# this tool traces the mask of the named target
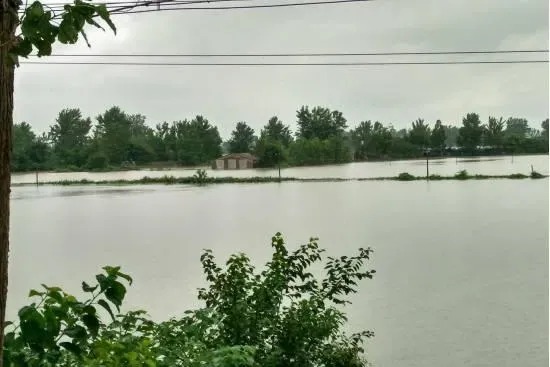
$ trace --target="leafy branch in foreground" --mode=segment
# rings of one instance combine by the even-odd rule
[[[96,275],[96,284],[92,286],[82,281],[82,291],[89,296],[87,300],[82,301],[58,287],[42,286],[44,290],[31,290],[28,296],[37,300],[19,310],[19,325],[13,325],[13,330],[5,333],[4,366],[53,366],[65,359],[64,352],[68,352],[79,361],[84,361],[91,355],[102,356],[101,343],[95,344],[100,338],[100,329],[105,328],[106,324],[101,321],[98,311],[98,306],[109,314],[114,324],[118,321],[112,309],[119,311],[127,290],[121,281],[132,282],[131,277],[121,272],[119,267],[105,266],[105,273]]]
[[[75,0],[73,4],[65,4],[62,12],[57,14],[39,1],[35,1],[25,9],[23,14],[19,21],[21,33],[16,36],[9,55],[13,63],[18,65],[18,57],[28,57],[35,48],[39,57],[52,55],[52,46],[57,41],[63,44],[73,44],[77,42],[80,34],[90,48],[90,44],[84,29],[87,24],[105,30],[94,18],[101,18],[116,34],[116,28],[111,19],[105,4],[94,4],[80,0]]]
[[[201,259],[208,286],[199,290],[199,299],[205,302],[205,308],[184,312],[182,317],[158,323],[151,321],[142,310],[114,315],[113,306],[118,313],[127,290],[121,280],[131,283],[131,278],[120,271],[120,267],[104,267],[105,273],[96,275],[97,284],[92,286],[82,282],[82,289],[90,297],[83,302],[55,287],[43,286],[44,291],[31,290],[30,296],[39,300],[19,311],[19,324],[6,334],[4,366],[151,366],[276,367],[367,366],[362,343],[374,333],[366,331],[346,336],[341,329],[347,319],[341,307],[349,303],[348,296],[357,291],[358,281],[373,277],[374,271],[365,267],[372,254],[372,249],[360,249],[357,255],[350,257],[329,258],[324,267],[326,276],[318,279],[313,275],[313,266],[322,260],[322,252],[315,237],[291,253],[286,247],[282,237],[278,232],[272,239],[273,256],[261,272],[257,272],[246,255],[238,254],[231,256],[223,269],[217,265],[211,251],[205,250]],[[111,317],[104,323],[99,316],[97,306],[101,306]]]

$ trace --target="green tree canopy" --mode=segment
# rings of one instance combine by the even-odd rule
[[[260,135],[260,139],[264,138],[275,142],[280,142],[284,147],[288,147],[293,140],[289,125],[285,125],[285,124],[275,116],[272,116],[268,122],[261,131]]]
[[[336,110],[332,111],[330,109],[322,107],[315,107],[310,111],[309,106],[302,106],[297,112],[297,123],[298,127],[297,138],[310,139],[316,138],[323,140],[336,136],[341,136],[347,127],[346,120],[341,112]]]
[[[442,120],[437,120],[431,132],[430,141],[431,147],[440,151],[441,151],[445,148],[446,136],[446,130],[444,126],[441,121]]]
[[[505,122],[502,117],[498,118],[490,116],[486,127],[484,132],[485,136],[485,144],[489,146],[500,148],[502,147],[504,140],[504,130]]]
[[[408,138],[411,143],[412,144],[422,148],[430,146],[430,134],[431,134],[429,126],[425,123],[423,119],[418,119],[412,123],[412,127],[408,134]]]
[[[84,118],[79,108],[66,108],[59,113],[55,123],[50,128],[48,136],[50,140],[57,159],[64,164],[79,167],[83,166],[87,159],[87,146],[89,142],[89,134],[93,123],[89,117]]]
[[[230,151],[232,153],[251,153],[254,147],[255,139],[254,130],[248,125],[244,122],[238,122],[235,128],[232,133],[231,138],[229,141]]]
[[[472,153],[476,151],[477,147],[481,145],[482,135],[484,130],[479,117],[478,113],[469,113],[463,118],[462,122],[463,126],[459,128],[459,134],[457,138],[457,144],[462,147],[469,152]]]

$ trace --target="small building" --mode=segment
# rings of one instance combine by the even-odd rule
[[[224,170],[247,169],[254,168],[258,159],[250,153],[231,153],[223,156],[215,160],[213,165],[213,169]]]

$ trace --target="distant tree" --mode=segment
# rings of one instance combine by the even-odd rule
[[[194,165],[203,164],[217,158],[221,155],[221,146],[222,140],[219,134],[217,127],[212,126],[205,117],[199,115],[190,121],[185,120],[176,123],[176,132],[175,136],[176,142],[176,147],[174,148],[177,153],[178,160],[182,163],[189,165]]]
[[[292,136],[289,125],[286,125],[275,116],[272,116],[262,130],[260,134],[260,139],[263,138],[268,139],[272,141],[279,142],[285,147],[288,147],[292,140]]]
[[[69,166],[83,167],[87,159],[86,152],[87,146],[89,142],[89,134],[92,126],[92,122],[90,118],[84,118],[79,108],[68,108],[62,110],[58,115],[55,123],[50,128],[48,136],[51,142],[55,156],[61,165]]]
[[[282,164],[287,161],[287,156],[285,148],[281,142],[269,139],[270,138],[260,137],[256,146],[254,154],[258,159],[258,166],[266,168],[269,167],[276,167]]]
[[[369,120],[360,122],[356,128],[351,131],[351,135],[354,149],[355,160],[364,160],[368,159],[369,149],[371,152],[371,144],[373,140],[373,126],[372,121]]]
[[[441,121],[442,120],[437,120],[431,132],[430,141],[431,147],[436,150],[441,154],[445,148],[446,134],[446,130],[444,126]]]
[[[249,153],[253,151],[255,139],[254,130],[248,125],[244,122],[238,122],[236,125],[235,130],[233,130],[231,138],[229,141],[230,151],[232,153]]]
[[[485,144],[496,148],[501,149],[503,145],[504,139],[504,130],[505,122],[502,117],[498,119],[495,117],[489,117],[487,127],[486,125],[484,133],[485,139]]]
[[[430,130],[429,126],[425,123],[423,119],[418,119],[412,123],[412,127],[408,135],[409,140],[412,144],[422,148],[430,146]]]
[[[457,145],[457,141],[459,134],[459,128],[455,126],[447,125],[444,126],[444,127],[446,138],[445,142],[445,146],[452,147],[458,146]]]
[[[94,138],[98,140],[100,149],[106,154],[110,162],[114,164],[119,164],[129,159],[129,148],[133,130],[132,127],[136,128],[135,124],[140,122],[129,118],[131,117],[121,110],[117,105],[109,109],[97,117],[97,122],[96,129],[94,133]]]
[[[478,114],[474,113],[469,113],[462,119],[463,126],[459,128],[459,134],[457,138],[457,144],[470,153],[476,152],[478,146],[480,146],[483,132],[483,127],[480,119]]]
[[[338,136],[342,136],[347,127],[346,122],[347,122],[342,113],[336,110],[332,111],[330,109],[321,107],[315,107],[310,111],[308,106],[302,106],[297,112],[297,120],[298,130],[296,134],[298,138],[307,139],[317,138],[321,140],[325,140],[331,137]]]
[[[509,117],[506,121],[506,125],[505,134],[507,138],[512,136],[517,137],[520,141],[526,138],[530,130],[527,119],[522,118]]]
[[[543,121],[541,125],[542,129],[542,135],[547,141],[549,137],[549,119],[547,119]]]

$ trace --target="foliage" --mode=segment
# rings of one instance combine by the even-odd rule
[[[260,134],[260,139],[264,139],[280,143],[284,147],[288,147],[293,140],[291,131],[290,130],[290,126],[286,125],[275,116],[272,116],[262,130]]]
[[[485,138],[485,144],[499,148],[502,148],[504,140],[504,129],[505,123],[502,117],[500,119],[490,116],[486,127],[484,132]]]
[[[329,164],[346,163],[352,161],[351,153],[344,140],[342,137],[333,137],[324,141],[317,138],[309,139],[297,139],[289,148],[290,163],[296,166]]]
[[[517,118],[502,119],[490,116],[486,124],[482,124],[477,114],[469,114],[463,118],[463,127],[445,125],[438,119],[432,128],[420,118],[412,124],[411,129],[395,130],[392,125],[385,126],[378,121],[365,120],[349,131],[345,131],[346,121],[340,112],[320,107],[303,107],[297,112],[298,138],[293,140],[290,128],[275,116],[263,127],[258,138],[254,134],[254,130],[245,123],[238,123],[229,142],[223,143],[217,128],[201,115],[171,123],[163,122],[150,129],[144,116],[125,112],[115,105],[97,117],[95,123],[75,108],[62,109],[47,136],[34,133],[28,123],[14,124],[13,142],[14,146],[12,167],[14,171],[47,170],[75,170],[82,169],[101,170],[150,165],[173,165],[198,166],[206,164],[219,157],[223,151],[242,152],[251,152],[259,158],[258,165],[262,167],[275,167],[281,165],[312,165],[346,163],[352,161],[400,159],[422,157],[426,147],[431,147],[430,155],[445,156],[459,156],[465,154],[490,155],[548,153],[548,120],[543,121],[539,130],[529,127],[525,119]]]
[[[57,41],[63,44],[73,44],[77,42],[79,35],[89,44],[86,34],[84,29],[86,25],[92,25],[103,30],[103,27],[95,20],[100,17],[116,34],[116,28],[111,19],[105,4],[94,4],[80,0],[75,0],[73,4],[68,4],[64,5],[64,12],[60,14],[55,14],[39,1],[35,1],[24,9],[24,13],[19,20],[21,33],[17,37],[17,39],[10,51],[10,57],[14,64],[18,65],[18,56],[25,57],[30,55],[35,48],[38,57],[51,55],[52,51],[52,45]]]
[[[329,257],[324,267],[326,275],[318,279],[312,275],[312,267],[321,261],[324,250],[320,248],[315,238],[293,251],[288,250],[281,235],[277,233],[272,239],[273,256],[262,271],[257,272],[246,254],[231,255],[224,270],[217,265],[211,251],[206,250],[200,258],[209,287],[199,289],[199,299],[205,303],[205,308],[184,312],[183,316],[158,323],[151,321],[143,310],[120,313],[120,307],[127,291],[121,280],[131,283],[132,279],[117,267],[104,267],[105,273],[96,275],[97,284],[91,286],[83,281],[82,288],[89,298],[81,302],[60,288],[44,286],[45,291],[31,291],[30,296],[40,299],[19,311],[19,324],[6,334],[4,366],[149,366],[170,367],[174,366],[265,367],[366,366],[363,342],[374,335],[370,330],[346,336],[341,329],[347,320],[342,307],[349,303],[349,295],[356,292],[360,280],[373,277],[375,271],[366,268],[373,251],[369,248],[361,248],[355,256]],[[100,315],[100,310],[106,311],[105,317]]]
[[[59,114],[54,125],[51,125],[48,137],[52,146],[53,153],[61,166],[83,166],[87,160],[86,153],[86,148],[89,142],[89,134],[92,126],[92,122],[90,118],[83,118],[80,109],[63,109]]]
[[[418,119],[412,123],[412,128],[409,132],[408,138],[411,143],[412,144],[419,147],[426,148],[430,146],[430,140],[431,132],[429,126],[425,123],[423,119]]]
[[[258,159],[258,167],[273,167],[280,166],[284,162],[288,161],[287,151],[281,142],[279,141],[272,140],[268,138],[261,137],[256,145],[255,150],[255,154]]]
[[[196,172],[193,176],[193,178],[194,182],[200,185],[204,184],[207,182],[208,176],[205,170],[204,169],[200,169],[196,171]]]
[[[96,275],[97,284],[91,285],[82,281],[82,289],[87,295],[87,300],[80,300],[57,287],[43,285],[44,291],[31,290],[28,296],[38,300],[18,310],[19,325],[12,325],[12,330],[5,332],[4,355],[4,366],[49,366],[66,365],[70,366],[83,365],[117,365],[116,361],[132,360],[139,344],[129,343],[122,338],[113,339],[107,344],[103,338],[110,333],[117,319],[112,310],[119,311],[126,294],[126,289],[122,281],[132,284],[132,278],[120,271],[120,267],[105,266],[104,273]],[[113,321],[108,327],[100,316],[100,310],[106,311]]]
[[[341,136],[347,127],[347,120],[344,118],[342,113],[336,110],[332,111],[330,109],[321,107],[315,107],[310,111],[309,106],[302,106],[297,112],[297,124],[298,126],[297,137],[303,139],[312,139],[316,138],[323,141],[333,137]]]
[[[457,139],[458,145],[462,146],[466,151],[470,153],[474,153],[481,144],[483,131],[484,130],[480,119],[478,114],[474,113],[469,113],[462,119],[463,126],[459,130],[459,135]]]
[[[250,153],[254,148],[255,139],[254,130],[244,122],[238,122],[235,128],[232,133],[231,138],[229,141],[229,148],[231,153]]]
[[[431,131],[430,139],[430,144],[432,148],[437,150],[441,153],[444,149],[446,145],[446,136],[447,138],[446,130],[444,126],[440,120],[437,120],[434,127]]]
[[[460,180],[464,180],[469,178],[470,177],[467,171],[466,170],[462,170],[458,172],[457,172],[454,177]]]
[[[392,135],[390,130],[377,121],[373,125],[370,120],[361,122],[357,128],[351,131],[351,138],[355,153],[355,159],[360,160],[366,160],[370,157],[381,158],[387,154],[392,144]]]
[[[412,181],[416,179],[416,177],[406,172],[402,172],[404,173],[400,173],[397,177],[397,180],[402,181]]]
[[[534,179],[538,179],[547,177],[542,174],[534,170],[532,170],[530,174],[530,177]]]
[[[45,137],[37,137],[28,123],[24,122],[18,124],[14,124],[12,137],[13,141],[13,148],[11,165],[14,171],[25,171],[43,169],[49,168],[49,164],[51,157],[49,146]]]

